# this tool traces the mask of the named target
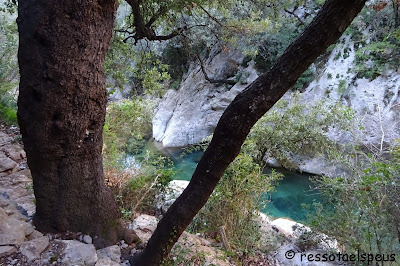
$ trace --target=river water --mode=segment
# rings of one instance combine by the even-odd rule
[[[305,204],[312,205],[313,202],[320,202],[321,198],[319,192],[314,189],[314,185],[309,179],[311,175],[309,174],[295,172],[284,169],[274,169],[283,174],[283,178],[276,187],[276,191],[271,193],[264,194],[264,199],[271,201],[264,207],[260,207],[260,210],[266,214],[275,218],[288,217],[296,221],[303,222],[305,221],[307,213],[312,214],[313,210],[312,208],[308,210],[302,207]],[[182,149],[162,149],[162,154],[169,156],[174,163],[173,169],[175,173],[174,179],[179,180],[190,180],[191,177],[203,153],[202,151],[195,151],[190,153],[186,153],[182,156]],[[135,156],[128,156],[128,161],[130,165],[138,164],[141,159],[145,156],[148,151],[155,152],[159,151],[160,147],[156,147],[153,142],[149,141],[141,153]],[[272,168],[267,168],[264,173],[267,174],[271,172]]]

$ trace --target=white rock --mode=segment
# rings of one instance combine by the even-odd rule
[[[307,231],[307,232],[311,232],[311,229],[307,227],[302,224],[295,222],[295,221],[284,218],[278,218],[271,222],[271,225],[276,227],[279,231],[287,237],[297,239],[300,234]]]
[[[44,237],[37,238],[27,242],[22,243],[20,249],[20,253],[21,251],[22,255],[26,256],[29,262],[40,258],[40,254],[49,246],[49,238],[46,236],[42,236]]]
[[[92,244],[84,244],[78,241],[74,240],[56,240],[56,241],[65,245],[65,248],[63,254],[61,264],[64,265],[74,265],[79,266],[94,265],[97,261],[97,256],[95,248]]]
[[[157,226],[158,221],[156,217],[144,214],[143,214],[138,217],[130,224],[129,229],[134,229],[141,228],[139,229],[145,228],[150,226],[153,227]]]
[[[355,111],[356,116],[364,129],[360,130],[356,128],[355,136],[368,146],[372,144],[379,145],[384,134],[384,143],[393,143],[394,140],[400,138],[400,128],[398,125],[398,121],[400,98],[400,74],[393,71],[387,71],[382,75],[373,80],[363,79],[356,79],[356,74],[351,71],[354,67],[355,61],[354,43],[349,36],[343,36],[344,45],[337,45],[331,54],[319,77],[310,84],[303,94],[302,103],[311,104],[319,100],[323,99],[332,104],[339,102],[348,106]],[[356,141],[353,136],[338,131],[334,129],[330,129],[328,136],[340,143],[347,143]],[[349,50],[349,56],[345,58],[334,59],[339,53],[344,54],[344,48]],[[337,85],[344,81],[345,83],[345,91],[340,91]]]
[[[128,228],[133,230],[137,235],[142,242],[145,243],[149,240],[152,234],[156,228],[158,221],[156,217],[148,215],[142,214],[131,223],[128,227]]]
[[[115,262],[120,263],[121,251],[120,247],[116,245],[114,245],[98,250],[97,251],[97,255],[99,259],[105,259],[107,258]]]

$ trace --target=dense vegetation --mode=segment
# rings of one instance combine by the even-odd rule
[[[16,107],[16,101],[15,97],[16,93],[18,74],[18,69],[16,56],[18,39],[17,34],[16,24],[10,21],[7,15],[2,15],[0,18],[0,85],[0,118],[4,123],[16,125],[17,124]]]

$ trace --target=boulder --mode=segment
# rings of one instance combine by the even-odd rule
[[[92,239],[89,235],[81,235],[79,238],[79,240],[87,244],[92,244],[93,240]]]
[[[17,245],[21,243],[23,242],[21,241],[17,241],[17,238],[15,236],[8,234],[0,234],[0,246],[9,245]]]
[[[311,229],[301,224],[289,219],[285,218],[278,218],[271,222],[271,225],[282,233],[285,237],[297,239],[298,236],[305,231],[311,231]],[[301,231],[300,233],[298,232]]]
[[[337,251],[341,251],[340,246],[337,240],[322,233],[317,232],[313,232],[310,228],[300,223],[294,221],[287,218],[279,218],[271,222],[272,227],[276,230],[284,235],[285,237],[293,242],[304,242],[304,236],[310,242],[314,243],[315,247],[322,250],[327,250],[331,251],[333,250]]]
[[[37,238],[27,242],[22,243],[19,250],[23,256],[24,255],[27,259],[29,263],[30,262],[40,258],[40,254],[49,246],[49,238],[46,236],[42,236],[44,237]]]

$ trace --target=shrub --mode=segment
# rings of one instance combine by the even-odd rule
[[[139,169],[120,170],[113,168],[106,169],[105,174],[105,179],[106,183],[113,191],[116,196],[120,208],[124,218],[128,219],[137,213],[150,213],[155,211],[155,196],[165,192],[167,186],[174,176],[174,172],[166,165],[170,162],[164,157],[160,157],[155,159],[149,158],[142,162]]]
[[[254,251],[259,248],[261,241],[258,222],[256,220],[258,210],[261,204],[266,204],[261,197],[264,193],[273,190],[274,183],[282,176],[274,172],[268,176],[263,174],[260,166],[255,163],[250,156],[241,153],[231,164],[225,172],[221,180],[218,184],[214,192],[206,204],[196,216],[188,229],[196,232],[205,231],[209,234],[213,235],[217,235],[221,226],[225,227],[227,238],[232,248],[241,253],[247,254]]]
[[[393,38],[389,38],[383,41],[373,42],[366,46],[360,49],[356,53],[356,67],[355,71],[357,71],[360,78],[374,79],[378,76],[382,74],[385,69],[397,69],[400,63],[400,39]],[[397,30],[400,32],[400,29]]]
[[[399,186],[400,166],[400,150],[397,145],[392,152],[392,158],[384,161],[380,161],[370,158],[373,162],[370,167],[362,171],[354,171],[352,176],[347,178],[342,177],[332,178],[325,177],[315,180],[322,192],[325,202],[317,204],[317,214],[309,219],[315,229],[326,233],[336,238],[339,243],[343,244],[348,252],[360,252],[376,254],[391,254],[400,252],[400,237],[398,233],[400,230],[400,191]]]

